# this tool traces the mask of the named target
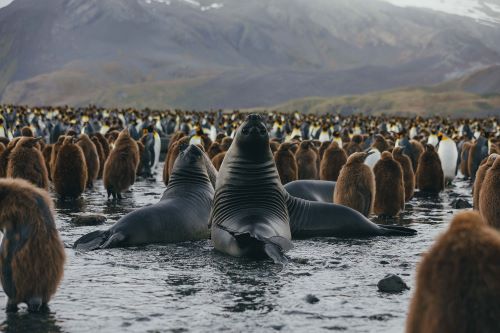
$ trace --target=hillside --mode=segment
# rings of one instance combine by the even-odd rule
[[[91,103],[109,106],[208,108],[246,108],[275,105],[289,100],[311,96],[334,96],[362,94],[408,86],[434,85],[500,63],[500,29],[494,23],[486,24],[470,18],[417,8],[403,8],[380,0],[263,0],[247,2],[236,0],[167,1],[151,0],[16,0],[0,10],[0,102],[8,103],[85,105]]]
[[[426,116],[439,115],[449,115],[455,117],[467,116],[468,117],[475,116],[479,117],[500,115],[500,66],[494,66],[474,73],[470,75],[434,86],[397,89],[367,94],[325,98],[321,97],[311,97],[293,100],[270,108],[256,108],[245,110],[248,111],[270,109],[285,112],[292,112],[296,110],[307,113],[321,113],[331,112],[352,113],[361,113],[377,115],[383,114],[418,115]]]

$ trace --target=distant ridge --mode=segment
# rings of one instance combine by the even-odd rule
[[[500,63],[500,29],[469,18],[422,9],[398,7],[383,1],[371,0],[263,0],[256,1],[223,0],[17,0],[0,10],[0,102],[39,105],[55,104],[148,107],[158,108],[175,107],[194,109],[225,108],[248,108],[277,105],[290,100],[314,96],[324,97],[366,94],[403,87],[436,85]],[[463,90],[469,92],[484,92],[496,86],[494,76],[481,75],[472,83],[463,83]]]

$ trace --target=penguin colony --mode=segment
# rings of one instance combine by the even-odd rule
[[[475,212],[457,214],[447,230],[423,257],[417,271],[417,286],[412,299],[406,327],[407,332],[499,332],[500,268],[498,264],[500,253],[500,128],[498,119],[454,120],[439,118],[395,118],[328,115],[324,116],[268,113],[266,118],[276,165],[282,184],[298,180],[332,180],[337,182],[331,201],[354,209],[366,216],[394,217],[404,211],[404,206],[415,194],[438,195],[459,176],[469,180],[473,186]],[[137,177],[150,177],[152,173],[163,172],[163,180],[167,185],[176,158],[189,144],[196,144],[205,152],[215,168],[220,169],[238,126],[246,116],[242,113],[165,111],[109,110],[90,107],[85,109],[0,106],[0,116],[5,136],[0,138],[0,223],[4,237],[0,251],[1,281],[8,298],[6,311],[17,311],[19,303],[26,303],[30,312],[45,309],[62,279],[65,253],[55,225],[52,203],[47,191],[53,191],[56,198],[68,200],[77,198],[93,187],[95,181],[102,178],[109,197],[116,201],[133,185]],[[166,152],[164,170],[158,170],[160,154]]]

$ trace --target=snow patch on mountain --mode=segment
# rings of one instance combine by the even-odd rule
[[[425,8],[450,14],[472,18],[479,22],[487,24],[500,24],[500,4],[498,0],[385,0],[394,5],[402,7],[410,7]]]
[[[179,2],[187,4],[193,7],[199,8],[201,11],[205,11],[222,8],[224,4],[220,3],[212,3],[207,5],[203,5],[203,4],[195,0],[179,0],[176,2]],[[171,5],[173,1],[169,0],[145,0],[145,3],[148,4],[155,3],[159,3],[167,5]]]

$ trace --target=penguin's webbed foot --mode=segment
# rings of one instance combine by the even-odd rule
[[[37,313],[42,311],[43,305],[42,299],[39,297],[32,297],[27,303],[28,307],[28,311],[31,313]]]

